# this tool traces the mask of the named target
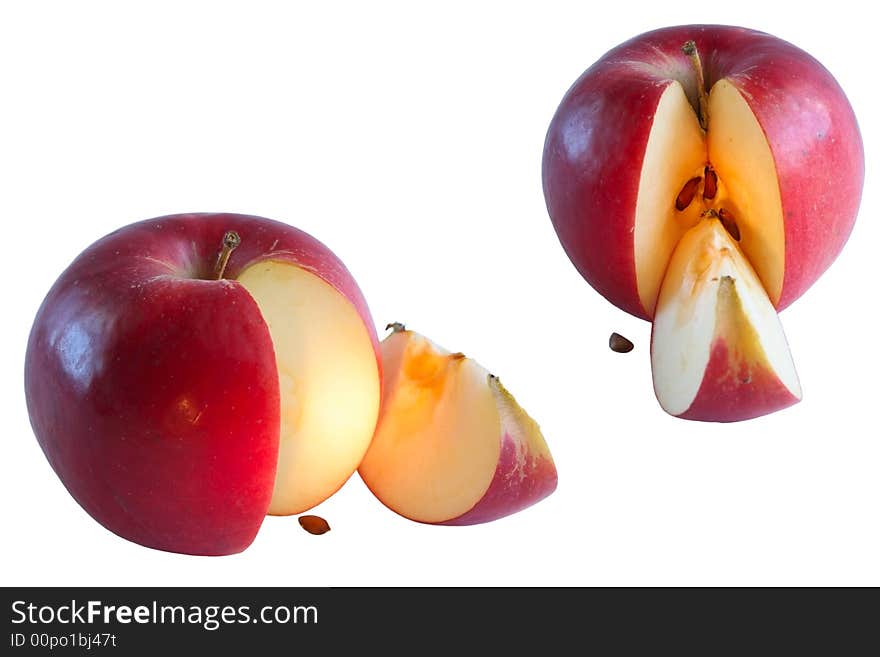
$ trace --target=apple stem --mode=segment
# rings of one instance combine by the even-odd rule
[[[393,322],[386,325],[385,329],[387,330],[392,329],[393,333],[402,332],[406,330],[405,324],[398,322]]]
[[[689,39],[682,47],[682,52],[690,58],[692,67],[696,75],[698,88],[698,116],[701,127],[706,131],[708,128],[708,96],[706,88],[703,66],[695,41]]]
[[[222,279],[230,256],[233,250],[241,244],[241,239],[238,233],[234,231],[227,231],[224,235],[222,243],[222,247],[215,266],[215,272],[216,280]]]

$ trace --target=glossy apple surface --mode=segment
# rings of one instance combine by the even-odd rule
[[[862,143],[853,111],[835,79],[816,59],[794,45],[764,33],[738,27],[693,25],[667,28],[642,34],[608,52],[578,79],[564,97],[549,127],[543,157],[543,184],[548,211],[564,248],[584,278],[613,304],[636,316],[651,320],[665,266],[678,240],[699,218],[696,213],[676,214],[673,201],[686,182],[712,163],[738,211],[744,249],[778,311],[802,295],[838,255],[852,229],[860,199],[864,175]],[[707,129],[703,132],[697,119],[699,84],[690,59],[681,48],[693,40],[700,55],[710,104]]]
[[[350,273],[328,248],[299,229],[269,219],[235,214],[194,214],[163,217],[129,225],[99,240],[77,257],[50,290],[35,319],[27,350],[25,376],[27,402],[33,429],[52,467],[76,500],[99,522],[122,537],[157,549],[216,556],[240,551],[251,543],[266,513],[298,513],[330,496],[357,467],[370,441],[379,407],[378,343],[366,303]],[[230,255],[221,280],[216,278],[218,257],[227,230],[238,233],[241,243]]]

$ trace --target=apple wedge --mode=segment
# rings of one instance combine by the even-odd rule
[[[683,236],[674,251],[660,289],[652,330],[651,353],[654,388],[661,407],[672,415],[695,420],[727,422],[749,419],[782,409],[801,400],[801,391],[796,372],[778,316],[756,273],[721,220],[710,213]]]
[[[384,400],[376,432],[359,470],[361,478],[381,502],[399,514],[413,520],[433,524],[465,525],[482,523],[506,516],[536,503],[554,491],[558,480],[554,462],[539,428],[501,384],[498,378],[461,353],[450,353],[420,335],[394,323],[393,332],[381,344]]]

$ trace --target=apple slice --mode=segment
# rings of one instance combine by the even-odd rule
[[[660,289],[652,332],[651,357],[655,392],[663,409],[672,415],[695,420],[727,422],[749,419],[785,408],[801,400],[801,391],[796,372],[778,316],[756,273],[727,230],[737,231],[734,224],[728,227],[712,212],[684,235],[674,251]]]
[[[539,428],[501,384],[498,378],[461,353],[451,353],[399,324],[393,324],[394,332],[381,343],[384,400],[376,432],[358,473],[381,502],[402,516],[425,523],[457,525],[477,524],[506,516],[536,503],[554,491],[558,480],[554,462]]]

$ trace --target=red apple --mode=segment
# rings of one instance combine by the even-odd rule
[[[51,465],[75,499],[101,524],[124,538],[155,548],[204,556],[240,552],[252,542],[266,514],[299,514],[334,493],[357,468],[371,440],[380,405],[380,366],[377,337],[365,300],[349,272],[328,248],[302,231],[269,219],[235,214],[191,214],[164,217],[133,224],[106,236],[85,250],[56,281],[38,312],[27,346],[25,378],[27,402],[33,429]]]
[[[375,496],[389,508],[410,519],[431,524],[468,525],[491,521],[524,509],[555,491],[558,473],[540,429],[494,375],[460,352],[452,353],[396,323],[393,332],[381,344],[384,402],[373,441],[358,471]]]
[[[543,182],[548,210],[563,247],[581,274],[600,293],[623,310],[650,321],[660,311],[661,287],[679,291],[666,297],[679,319],[688,312],[678,307],[693,303],[674,278],[683,271],[669,268],[670,258],[687,232],[703,222],[725,227],[759,285],[737,286],[737,294],[765,295],[777,312],[793,302],[828,268],[847,240],[856,217],[864,175],[863,145],[852,109],[834,78],[819,62],[795,46],[767,34],[736,27],[695,25],[667,28],[643,34],[611,50],[581,76],[565,96],[550,125],[544,149]],[[728,400],[736,398],[740,407],[732,414],[706,401],[699,419],[752,417],[791,403],[791,395],[757,389],[774,379],[741,374],[738,385],[726,388]],[[726,355],[750,350],[741,343],[757,341],[763,350],[786,350],[785,342],[762,334],[776,324],[759,323],[746,330],[743,323],[725,327]],[[708,359],[689,358],[689,381],[722,376],[745,362],[714,351],[711,366]],[[671,359],[654,354],[654,376],[658,397],[677,373],[665,370]],[[653,350],[665,349],[668,326],[654,339]],[[797,399],[800,393],[790,376],[786,390]],[[713,287],[716,297],[730,291],[726,284]],[[770,359],[781,363],[789,355],[776,353]],[[718,334],[722,327],[712,325],[705,335]]]

